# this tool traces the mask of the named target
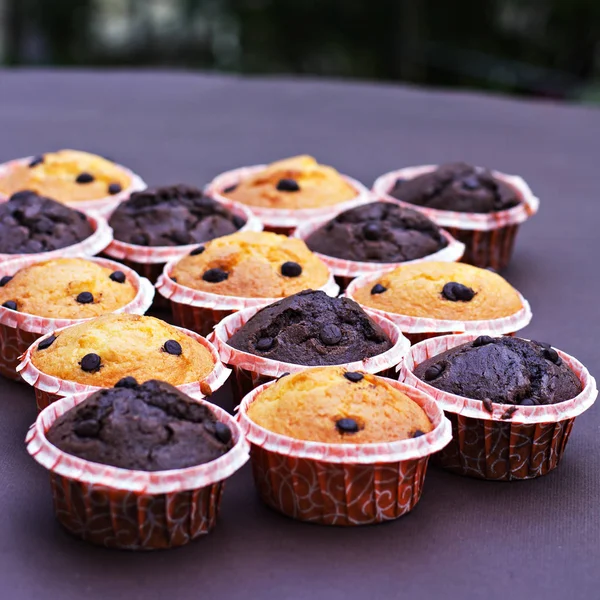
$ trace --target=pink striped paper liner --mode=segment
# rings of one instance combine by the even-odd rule
[[[523,308],[512,315],[495,319],[479,320],[449,320],[410,316],[385,311],[364,305],[360,305],[365,309],[393,321],[404,334],[427,334],[436,335],[448,333],[470,333],[499,335],[513,333],[525,327],[531,321],[532,315],[529,303],[521,294],[517,292]],[[385,273],[382,272],[362,277],[353,280],[346,290],[346,296],[356,301],[354,295],[358,289],[371,285],[381,278]]]
[[[58,520],[72,533],[90,542],[106,546],[134,550],[149,550],[179,546],[209,532],[216,524],[224,481],[247,462],[249,447],[235,419],[218,406],[199,400],[210,408],[219,420],[230,428],[234,445],[226,454],[208,463],[188,468],[150,472],[130,470],[92,462],[61,451],[47,440],[46,434],[56,419],[88,398],[90,391],[63,398],[44,409],[30,428],[26,438],[27,450],[34,459],[50,472],[55,511]]]
[[[17,366],[17,370],[25,382],[34,387],[38,406],[40,410],[61,397],[84,392],[91,393],[104,388],[79,383],[74,381],[61,379],[40,371],[32,362],[32,354],[42,340],[53,334],[58,334],[67,327],[63,327],[45,335],[32,344],[21,358],[21,363]],[[181,331],[195,340],[209,350],[214,362],[214,368],[208,376],[201,381],[185,383],[176,387],[184,393],[194,398],[203,398],[212,394],[222,386],[230,375],[231,370],[225,367],[221,361],[217,349],[207,340],[201,336],[191,331],[177,327]]]
[[[131,193],[145,189],[147,186],[141,177],[122,165],[115,163],[124,173],[130,177],[131,182],[130,186],[117,194],[111,195],[96,199],[83,201],[65,202],[62,203],[88,214],[97,214],[105,217],[112,212],[118,204],[128,198]],[[0,177],[3,177],[11,168],[25,164],[29,164],[34,157],[32,156],[13,160],[0,165]],[[8,200],[8,197],[0,193],[0,202]]]
[[[386,380],[389,384],[407,395],[423,409],[434,426],[431,432],[416,438],[381,443],[359,444],[329,444],[296,439],[272,432],[254,423],[248,415],[248,408],[272,382],[256,388],[243,399],[239,408],[238,419],[241,429],[251,445],[251,460],[255,482],[263,501],[275,509],[295,519],[330,525],[347,526],[365,525],[395,519],[410,511],[420,499],[429,456],[444,447],[451,439],[450,424],[435,401],[427,394],[393,380]]]
[[[583,391],[573,399],[555,404],[534,406],[515,406],[491,402],[492,410],[488,412],[482,401],[461,397],[435,388],[414,375],[414,369],[424,361],[454,347],[475,340],[477,334],[463,334],[431,338],[413,346],[400,367],[400,380],[432,396],[451,420],[454,434],[453,441],[435,458],[439,465],[455,472],[475,477],[498,480],[526,479],[544,475],[557,466],[565,449],[575,418],[592,406],[598,394],[595,380],[581,363],[573,357],[559,350],[558,354],[580,379]]]
[[[112,242],[112,230],[104,218],[98,215],[87,214],[87,218],[93,229],[93,233],[87,238],[78,243],[62,248],[46,252],[26,254],[6,254],[0,253],[0,262],[22,258],[27,258],[34,257],[40,260],[48,260],[63,257],[76,257],[93,256],[103,251]]]
[[[307,220],[331,218],[341,211],[372,201],[371,193],[362,183],[345,175],[341,175],[357,192],[356,198],[321,208],[293,209],[279,209],[256,206],[249,206],[252,211],[261,221],[267,230],[285,231],[291,233],[295,227]],[[244,179],[265,169],[268,165],[256,165],[243,167],[228,171],[219,175],[209,183],[206,189],[206,193],[219,201],[228,200],[228,198],[220,193],[226,188],[237,184]]]

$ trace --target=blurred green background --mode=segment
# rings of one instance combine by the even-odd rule
[[[293,74],[408,82],[426,85],[473,88],[578,101],[600,102],[600,0],[124,0],[0,0],[0,65],[66,66],[89,67],[112,66],[178,68],[253,74]]]

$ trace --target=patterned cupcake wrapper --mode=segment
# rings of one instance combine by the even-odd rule
[[[129,176],[131,183],[129,187],[116,194],[97,199],[82,201],[64,202],[67,206],[81,211],[87,214],[98,215],[106,217],[115,209],[117,205],[127,199],[133,192],[144,190],[147,186],[141,177],[122,165],[116,164],[125,174]],[[29,164],[34,156],[9,161],[0,165],[0,177],[5,176],[12,168],[25,164]],[[0,194],[0,202],[8,200],[7,196]]]
[[[261,307],[251,307],[228,316],[216,325],[213,333],[209,338],[214,344],[222,361],[233,369],[235,378],[233,382],[234,400],[238,401],[258,386],[277,378],[286,373],[296,373],[311,367],[283,362],[254,355],[234,348],[226,344],[228,340],[259,311]],[[410,344],[400,331],[390,320],[375,314],[367,309],[368,314],[383,330],[389,337],[393,344],[392,348],[378,355],[343,365],[348,371],[362,371],[388,377],[396,377],[395,366],[402,361],[409,349]]]
[[[28,451],[37,462],[50,471],[52,492],[56,516],[61,524],[73,534],[95,544],[116,548],[134,550],[164,549],[183,545],[200,536],[208,533],[215,525],[225,480],[247,463],[249,447],[235,419],[219,407],[199,400],[210,407],[220,421],[230,427],[234,444],[231,450],[219,458],[209,463],[193,467],[168,471],[150,472],[129,470],[91,462],[63,452],[49,442],[45,435],[56,419],[89,396],[88,392],[64,398],[43,410],[29,430],[26,440]]]
[[[595,401],[598,393],[595,380],[581,363],[564,352],[558,351],[560,356],[579,378],[583,388],[581,393],[573,399],[556,404],[535,406],[516,406],[493,403],[489,412],[482,402],[458,396],[437,389],[414,376],[414,370],[420,363],[449,349],[475,339],[476,335],[448,335],[427,340],[412,347],[401,368],[400,380],[432,396],[438,403],[452,423],[453,438],[450,444],[431,459],[441,467],[460,474],[483,479],[505,481],[534,478],[546,474],[557,467],[565,449],[575,418],[589,408]]]
[[[251,211],[261,220],[266,230],[289,235],[299,225],[307,220],[322,219],[328,220],[340,212],[368,202],[373,200],[370,192],[363,184],[352,178],[341,175],[358,193],[354,199],[321,208],[295,209],[278,209],[266,207],[250,206]],[[225,172],[215,178],[206,188],[206,193],[219,201],[229,200],[220,193],[228,187],[235,185],[250,176],[265,169],[267,165],[256,165],[240,168]]]
[[[466,245],[463,261],[483,268],[490,267],[498,271],[504,269],[509,263],[519,225],[535,214],[539,208],[539,200],[533,193],[528,185],[521,177],[492,171],[493,175],[515,189],[523,201],[519,205],[510,209],[491,213],[465,213],[427,208],[404,202],[393,197],[389,193],[398,178],[410,179],[435,169],[437,165],[423,165],[425,166],[409,167],[384,174],[377,179],[373,186],[373,193],[379,198],[405,206],[422,212],[435,222],[446,229],[455,238]]]
[[[16,368],[23,380],[34,388],[38,410],[42,410],[63,397],[80,393],[91,393],[104,388],[79,383],[74,381],[61,379],[42,372],[32,363],[32,355],[40,342],[50,335],[59,333],[67,328],[63,327],[45,335],[32,344],[21,358],[21,362]],[[218,352],[210,342],[196,333],[182,328],[178,328],[185,334],[191,337],[209,350],[214,361],[214,368],[204,380],[182,384],[176,387],[184,393],[194,398],[203,398],[211,395],[223,385],[231,373],[230,369],[226,368],[220,360]]]
[[[253,422],[248,416],[248,408],[268,384],[260,386],[245,397],[240,406],[238,421],[251,446],[250,456],[256,485],[264,502],[279,512],[296,519],[320,524],[344,526],[368,525],[398,518],[413,509],[420,498],[429,456],[444,447],[451,438],[450,424],[434,400],[426,394],[396,381],[389,381],[390,385],[405,393],[422,407],[435,427],[431,432],[417,438],[385,443],[363,444],[328,444],[294,439],[268,431]]]
[[[13,311],[0,306],[0,373],[10,379],[19,380],[20,377],[16,371],[20,356],[42,335],[66,327],[80,323],[89,319],[72,319],[44,317]],[[118,313],[144,314],[150,307],[154,294],[154,288],[147,279],[139,277],[137,273],[118,263],[104,259],[86,257],[91,261],[112,269],[123,271],[136,290],[136,295],[132,301],[113,312]],[[0,277],[7,275],[13,275],[21,269],[46,259],[40,259],[37,255],[33,257],[27,256],[0,264]]]
[[[58,258],[84,256],[92,256],[100,253],[110,244],[113,238],[111,229],[104,218],[98,215],[87,214],[87,219],[93,229],[93,233],[87,238],[76,244],[55,250],[40,253],[24,254],[6,254],[0,253],[0,263],[10,260],[21,258],[35,258],[38,260],[48,260]]]
[[[439,319],[409,316],[385,311],[364,305],[362,307],[395,323],[406,337],[413,343],[429,338],[452,333],[471,333],[480,335],[485,334],[497,335],[512,334],[527,326],[531,320],[532,316],[530,305],[521,294],[517,292],[523,308],[512,315],[495,319],[464,321]],[[361,277],[353,280],[346,289],[345,296],[355,300],[354,295],[358,289],[373,284],[386,273],[381,272],[376,274]]]

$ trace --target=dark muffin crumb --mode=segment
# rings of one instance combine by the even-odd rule
[[[423,214],[388,202],[377,202],[360,206],[341,213],[310,235],[306,241],[310,249],[325,255],[352,261],[393,263],[414,260],[434,253],[447,246],[447,241],[442,235],[439,227]]]
[[[341,364],[361,360],[384,352],[392,347],[392,342],[382,329],[366,314],[358,304],[348,298],[333,298],[321,291],[306,290],[270,305],[261,310],[227,341],[234,348],[260,356],[285,362],[309,366]]]
[[[92,235],[93,230],[85,215],[80,212],[46,197],[40,196],[33,192],[24,191],[14,194],[6,203],[0,203],[0,253],[11,254],[27,254],[45,252],[67,247],[80,242]]]
[[[162,187],[133,193],[129,199],[119,205],[111,217],[109,222],[114,232],[115,239],[131,244],[153,246],[177,246],[198,243],[234,233],[244,225],[245,221],[214,200],[206,196],[198,188],[182,185]]]
[[[458,346],[429,359],[419,365],[414,371],[415,375],[432,386],[453,394],[483,401],[525,406],[553,404],[573,398],[583,390],[579,379],[567,364],[562,361],[554,349],[547,345],[512,337],[491,338],[487,336],[481,336],[472,342]]]
[[[217,421],[216,417],[208,407],[193,400],[171,385],[160,381],[152,380],[140,385],[121,386],[98,391],[57,419],[47,433],[47,440],[63,451],[89,461],[132,470],[154,471],[184,468],[209,462],[223,455],[232,447],[231,434],[226,425]]]
[[[518,194],[514,188],[494,177],[489,170],[476,167],[463,163],[453,163],[443,165],[431,172],[407,180],[398,180],[389,194],[403,201],[423,207],[461,212],[489,213],[509,209],[519,204],[520,200]]]

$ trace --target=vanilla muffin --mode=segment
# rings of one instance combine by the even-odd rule
[[[332,167],[321,165],[311,156],[302,155],[275,162],[258,172],[241,181],[237,186],[220,190],[221,194],[231,199],[250,206],[287,209],[317,208],[332,205],[350,200],[357,196],[357,190],[351,185]]]
[[[303,241],[268,232],[240,232],[235,234],[215,239],[197,248],[173,266],[170,275],[178,284],[199,290],[227,296],[276,298],[290,295],[309,288],[319,288],[328,282],[329,272],[325,264],[308,249]]]
[[[248,407],[248,417],[256,424],[275,433],[298,439],[323,443],[345,443],[358,444],[388,442],[417,437],[431,431],[433,426],[423,409],[409,397],[392,386],[385,379],[366,373],[350,372],[338,367],[319,367],[283,377],[260,393]]]
[[[205,379],[214,368],[214,361],[209,350],[191,337],[170,325],[153,317],[125,314],[103,316],[66,329],[41,341],[32,354],[31,359],[34,366],[44,373],[61,379],[99,387],[110,387],[125,377],[133,377],[140,383],[153,379],[158,379],[176,386]]]
[[[5,276],[0,279],[0,304],[17,311],[43,317],[73,319],[86,319],[112,312],[125,306],[135,298],[137,291],[122,271],[108,268],[90,260],[82,258],[61,258],[33,264],[20,270],[12,276]]]
[[[131,178],[124,170],[111,161],[96,155],[76,150],[60,150],[35,157],[27,164],[18,164],[7,171],[0,179],[0,193],[9,196],[21,190],[33,191],[40,195],[48,196],[62,203],[68,203],[98,199],[117,194],[131,185]]]
[[[461,263],[433,262],[423,262],[399,267],[355,291],[351,296],[361,305],[396,314],[445,320],[485,320],[501,318],[515,314],[523,308],[523,304],[517,291],[502,277],[488,270]]]

